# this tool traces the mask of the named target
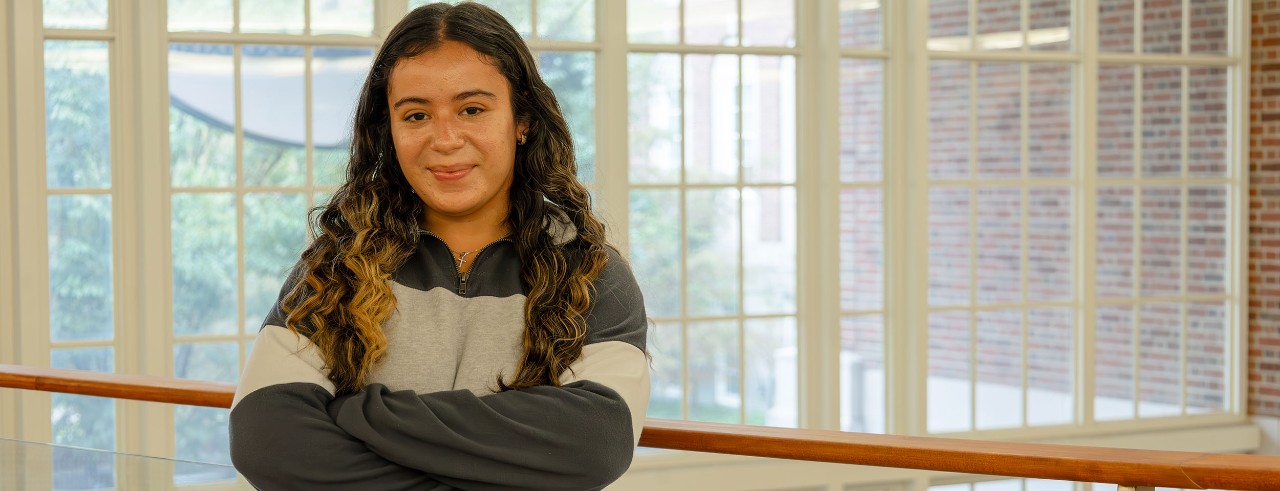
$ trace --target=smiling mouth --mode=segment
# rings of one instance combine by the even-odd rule
[[[452,181],[460,179],[470,173],[474,166],[452,166],[438,169],[432,169],[431,172],[436,179],[440,181]]]

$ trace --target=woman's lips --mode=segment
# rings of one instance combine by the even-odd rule
[[[432,169],[431,172],[437,181],[455,181],[467,176],[474,167],[475,166],[451,166],[442,168]]]

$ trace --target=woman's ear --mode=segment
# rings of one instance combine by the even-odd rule
[[[515,140],[522,145],[525,143],[528,136],[529,128],[528,122],[523,120],[517,120],[515,127]]]

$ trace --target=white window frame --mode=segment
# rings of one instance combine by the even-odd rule
[[[797,164],[797,289],[800,426],[833,430],[839,427],[839,274],[831,265],[839,263],[839,108],[839,63],[843,54],[884,59],[884,234],[886,246],[884,319],[885,329],[886,430],[895,434],[926,435],[925,380],[927,373],[927,299],[918,299],[914,285],[927,285],[928,230],[927,187],[927,106],[929,61],[939,59],[1072,62],[1074,86],[1075,163],[1095,161],[1094,103],[1099,62],[1230,67],[1230,185],[1235,193],[1228,231],[1231,310],[1226,348],[1229,360],[1227,412],[1218,414],[948,434],[952,436],[994,439],[1112,443],[1117,432],[1136,433],[1131,444],[1204,450],[1204,435],[1227,435],[1217,449],[1239,450],[1251,436],[1247,415],[1248,173],[1249,1],[1233,0],[1229,15],[1227,57],[1099,53],[1097,47],[1097,0],[1081,0],[1073,14],[1074,51],[1038,53],[928,52],[928,0],[883,0],[883,50],[839,49],[838,0],[796,0],[796,54],[797,112]],[[171,284],[168,149],[155,135],[169,135],[166,92],[168,42],[208,38],[204,35],[168,34],[165,2],[111,0],[112,25],[95,34],[61,29],[50,34],[60,39],[111,38],[112,188],[116,333],[113,339],[117,371],[167,376],[172,373]],[[11,163],[0,175],[0,203],[17,203],[0,214],[0,229],[12,238],[0,241],[0,300],[0,363],[49,364],[46,188],[44,162],[43,35],[39,0],[21,0],[0,11],[0,24],[9,32],[0,43],[0,117],[11,130],[0,133],[0,155]],[[587,43],[531,40],[530,49],[595,52],[597,170],[593,186],[596,208],[609,224],[611,240],[625,251],[629,226],[627,62],[626,2],[596,0],[596,40]],[[1073,220],[1077,327],[1073,333],[1075,381],[1093,379],[1093,297],[1094,211],[1098,178],[1092,165],[1076,165],[1072,180],[1077,192]],[[173,410],[157,404],[117,402],[117,451],[157,455],[174,455]],[[0,437],[50,441],[49,396],[0,389]],[[691,477],[709,471],[698,464],[734,464],[745,470],[757,461],[720,455],[662,453],[638,457],[622,487],[644,483],[648,476],[688,468]],[[903,478],[928,483],[918,471],[849,469],[822,471],[823,479],[856,482]],[[375,1],[375,36],[379,41],[404,13],[405,0]],[[1091,420],[1093,401],[1091,384],[1076,384],[1076,419]],[[761,473],[810,467],[801,463],[771,463],[740,474],[737,480],[764,479]],[[661,52],[756,53],[755,49],[661,45]],[[226,36],[225,41],[300,44],[299,36],[252,35]]]

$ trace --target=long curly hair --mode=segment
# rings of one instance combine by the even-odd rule
[[[521,280],[528,293],[525,309],[524,353],[510,383],[498,376],[498,388],[503,391],[542,385],[560,385],[559,377],[581,354],[586,332],[585,316],[592,304],[592,284],[607,263],[605,227],[591,212],[589,192],[577,179],[575,157],[569,130],[553,93],[537,72],[534,59],[518,33],[502,16],[484,5],[436,3],[415,9],[393,28],[380,48],[363,86],[354,117],[354,130],[345,180],[327,204],[311,212],[312,243],[302,254],[299,270],[302,276],[281,302],[289,329],[307,334],[320,353],[339,395],[358,391],[387,350],[387,339],[381,325],[397,308],[389,280],[415,250],[425,206],[400,170],[391,136],[387,92],[388,79],[398,60],[428,52],[447,40],[462,41],[486,57],[509,81],[515,119],[528,124],[527,142],[517,147],[507,222],[520,262]],[[569,243],[560,243],[548,233],[547,224],[566,215],[577,234]]]

